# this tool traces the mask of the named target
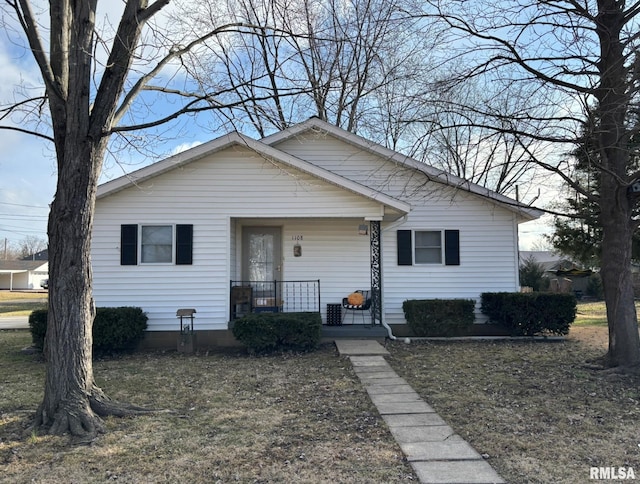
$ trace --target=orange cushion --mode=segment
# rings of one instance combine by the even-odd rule
[[[364,301],[364,296],[360,293],[354,292],[348,296],[348,301],[349,305],[357,306],[362,305]]]

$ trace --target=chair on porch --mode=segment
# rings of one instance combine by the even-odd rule
[[[251,286],[232,286],[230,295],[231,313],[231,319],[233,320],[246,315],[252,312],[252,300],[253,290]]]
[[[344,312],[342,321],[343,325],[348,312],[351,312],[352,318],[351,324],[354,324],[355,316],[358,312],[362,315],[363,325],[371,325],[371,305],[370,290],[357,290],[342,300],[342,305]],[[365,317],[366,312],[369,316],[368,321]]]

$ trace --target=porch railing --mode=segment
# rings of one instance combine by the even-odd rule
[[[320,312],[320,280],[280,281],[254,281],[230,280],[230,314],[232,320],[251,312]]]

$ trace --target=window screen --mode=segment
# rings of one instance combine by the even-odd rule
[[[171,263],[173,260],[173,230],[172,226],[162,226],[150,225],[141,227],[141,263]]]
[[[415,231],[415,264],[438,264],[442,263],[442,238],[441,231]]]

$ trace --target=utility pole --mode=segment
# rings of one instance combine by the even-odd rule
[[[4,254],[3,259],[6,260],[7,258],[7,239],[5,236],[4,243]]]

